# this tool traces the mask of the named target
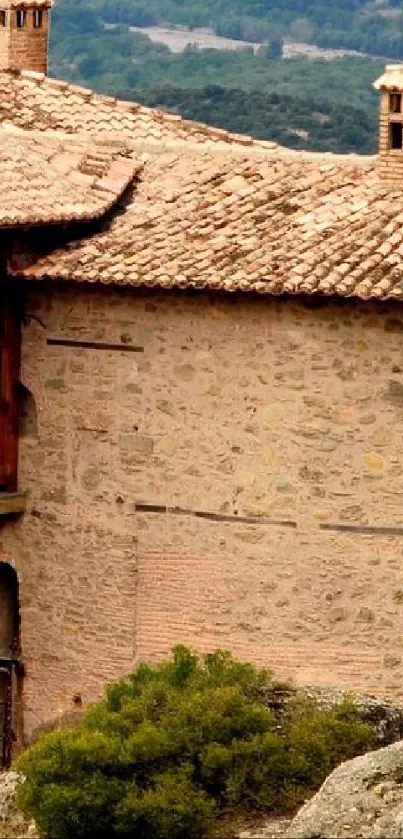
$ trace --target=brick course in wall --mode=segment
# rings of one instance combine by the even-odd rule
[[[299,300],[75,289],[38,286],[27,288],[21,380],[32,396],[23,422],[20,449],[20,488],[29,491],[28,510],[21,520],[0,525],[0,560],[15,563],[20,583],[26,732],[72,706],[78,694],[86,702],[97,697],[108,679],[127,673],[137,660],[164,657],[174,643],[185,642],[204,650],[223,647],[303,683],[344,687],[403,698],[403,574],[403,470],[403,311],[400,306],[327,302],[314,307]],[[72,346],[74,340],[103,347]]]

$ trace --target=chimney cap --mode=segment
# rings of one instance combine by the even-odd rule
[[[386,89],[403,91],[403,63],[390,64],[386,65],[384,73],[375,81],[373,85],[376,90]]]
[[[53,6],[54,0],[0,0],[0,10],[6,10],[26,8],[50,8]]]

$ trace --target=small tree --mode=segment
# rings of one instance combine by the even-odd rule
[[[235,809],[269,811],[300,802],[321,781],[336,762],[366,749],[373,741],[371,729],[361,722],[352,703],[345,702],[332,711],[321,711],[313,701],[300,700],[279,718],[265,706],[263,697],[279,689],[269,672],[234,661],[228,653],[218,651],[200,658],[184,647],[175,647],[172,660],[153,667],[141,663],[130,677],[110,684],[102,700],[90,708],[76,728],[46,734],[17,761],[16,767],[25,777],[18,791],[18,805],[27,816],[34,818],[41,833],[55,839],[129,839],[199,839],[213,833],[213,818]]]
[[[279,37],[272,37],[269,41],[267,45],[266,52],[266,58],[274,60],[282,58],[283,54],[284,44],[283,38]]]

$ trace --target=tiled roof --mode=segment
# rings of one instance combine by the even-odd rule
[[[395,64],[387,65],[383,74],[375,81],[373,86],[376,90],[387,89],[403,90],[403,63],[401,64]]]
[[[166,154],[150,159],[141,174],[133,196],[123,212],[104,225],[100,232],[40,258],[25,269],[16,256],[11,267],[16,276],[169,288],[199,288],[250,291],[268,294],[296,293],[403,299],[403,191],[395,192],[379,179],[374,158],[307,155],[280,150],[265,159],[195,153],[186,155]]]
[[[255,140],[248,136],[231,134],[227,131],[184,119],[178,116],[134,103],[119,101],[114,98],[97,94],[88,89],[71,85],[66,82],[51,79],[40,73],[26,71],[20,72],[0,72],[0,121],[8,120],[23,128],[43,130],[51,128],[68,133],[114,133],[133,142],[146,145],[160,144],[184,140],[199,144],[213,144],[219,147],[237,146],[263,150],[276,148],[274,143]]]
[[[54,0],[2,0],[1,5],[1,9],[26,8],[50,8],[54,5]]]
[[[90,148],[96,148],[101,135],[105,144],[126,141],[132,156],[144,163],[130,195],[126,192],[117,212],[99,220],[99,231],[81,226],[77,241],[70,241],[68,228],[62,246],[50,251],[39,231],[25,246],[25,253],[14,253],[10,260],[10,273],[18,277],[170,288],[201,288],[269,294],[293,293],[403,299],[403,191],[378,178],[376,159],[290,152],[278,146],[225,132],[136,104],[124,103],[31,72],[0,74],[0,121],[9,120],[24,129],[35,129],[43,138],[44,150],[52,135],[86,133]],[[60,186],[60,206],[68,200],[68,178]],[[29,214],[30,223],[40,223],[32,203]],[[137,169],[132,159],[125,185]],[[76,213],[69,216],[78,221],[87,216]],[[120,187],[111,198],[110,205],[122,191]],[[43,219],[51,211],[44,206]]]
[[[125,141],[114,141],[104,135],[100,139],[84,136],[66,136],[57,132],[29,132],[4,125],[0,129],[0,226],[33,225],[92,219],[104,214],[116,201],[131,181],[141,165],[133,159]]]

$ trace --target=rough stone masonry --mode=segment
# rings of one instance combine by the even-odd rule
[[[1,525],[1,559],[17,568],[20,586],[26,734],[46,720],[98,696],[107,679],[127,673],[138,660],[166,656],[174,643],[184,642],[203,650],[226,647],[299,683],[345,687],[400,699],[403,694],[402,624],[403,478],[403,363],[402,354],[403,310],[397,305],[323,302],[320,306],[297,300],[149,292],[38,286],[27,291],[21,378],[25,396],[21,418],[20,487],[28,491],[28,510],[21,519]]]

